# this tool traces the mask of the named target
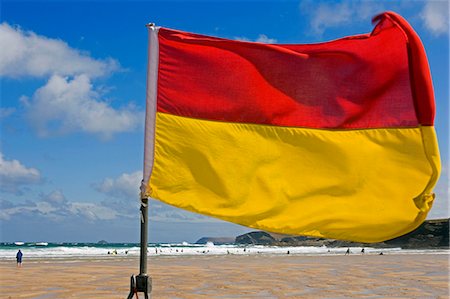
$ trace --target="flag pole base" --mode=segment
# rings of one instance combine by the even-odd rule
[[[152,289],[152,278],[147,275],[140,274],[136,276],[132,275],[130,281],[130,292],[127,298],[128,299],[132,299],[135,294],[138,299],[137,294],[137,293],[141,292],[144,293],[144,299],[148,299]]]

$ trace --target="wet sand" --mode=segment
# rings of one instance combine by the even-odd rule
[[[153,280],[152,298],[409,298],[449,298],[449,254],[369,255],[353,254],[349,256],[339,255],[326,256],[274,255],[179,256],[175,257],[162,256],[149,258],[149,273]],[[129,276],[139,271],[139,261],[137,257],[108,256],[103,258],[79,259],[46,259],[24,260],[23,268],[16,268],[14,261],[0,261],[0,298],[126,298],[129,291]],[[139,294],[139,298],[143,298],[143,294]]]

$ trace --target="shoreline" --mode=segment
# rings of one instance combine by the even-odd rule
[[[450,249],[446,248],[420,249],[402,249],[399,247],[377,248],[373,247],[363,247],[357,246],[353,247],[299,246],[284,247],[274,246],[250,245],[246,246],[226,245],[177,245],[171,246],[151,247],[147,249],[149,258],[161,256],[211,256],[234,255],[241,255],[248,256],[252,255],[275,256],[281,256],[286,254],[304,256],[329,256],[344,255],[349,247],[352,254],[361,254],[363,248],[368,256],[381,253],[386,254],[450,254]],[[36,248],[34,247],[23,247],[10,247],[0,248],[0,261],[5,260],[9,260],[14,257],[19,249],[21,249],[25,259],[32,260],[36,259],[40,260],[45,259],[62,259],[66,258],[75,259],[87,259],[91,258],[102,259],[107,259],[123,257],[139,257],[140,253],[140,247],[113,246],[109,247],[83,246],[53,246]]]
[[[449,298],[449,254],[387,254],[383,255],[363,254],[315,256],[295,255],[256,255],[232,255],[166,256],[149,257],[148,268],[153,281],[152,297],[157,298],[343,298],[379,297],[402,298]],[[16,268],[15,261],[0,261],[0,298],[76,298],[80,297],[95,298],[125,298],[129,291],[129,276],[139,273],[139,257],[114,256],[113,258],[61,259],[46,259],[24,260],[23,268]]]
[[[150,250],[147,257],[150,259],[164,257],[182,258],[193,257],[206,257],[235,256],[262,256],[266,257],[287,256],[321,257],[330,256],[341,256],[345,254],[346,248],[330,249],[330,252],[299,252],[288,250],[292,248],[286,248],[286,250],[282,252],[263,251],[259,252],[242,251],[232,251],[228,254],[223,252],[205,252],[191,253],[167,252],[155,254]],[[59,260],[63,261],[78,260],[107,260],[130,259],[139,259],[139,254],[132,253],[126,254],[120,252],[117,254],[96,254],[92,255],[88,254],[72,255],[50,255],[36,256],[24,255],[24,259],[28,261],[35,261],[50,260],[55,261]],[[384,255],[450,255],[450,249],[422,249],[418,250],[406,249],[397,250],[390,248],[365,248],[365,253],[361,253],[361,247],[350,247],[351,253],[352,256],[367,255],[379,255],[381,252]],[[8,256],[0,256],[0,262],[7,262],[13,260],[15,257],[15,252]]]

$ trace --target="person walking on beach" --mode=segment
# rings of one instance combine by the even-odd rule
[[[22,265],[22,260],[23,254],[20,249],[19,250],[16,255],[17,265],[17,267],[21,267]]]
[[[349,255],[350,253],[350,248],[348,248],[345,254],[345,255]]]

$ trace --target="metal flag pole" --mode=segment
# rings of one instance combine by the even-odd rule
[[[147,272],[147,257],[148,235],[148,207],[149,199],[145,192],[145,185],[144,180],[141,185],[141,196],[140,219],[141,223],[140,228],[140,270],[139,275],[136,276],[132,275],[130,281],[130,292],[127,299],[132,299],[134,295],[140,292],[143,292],[145,296],[145,299],[148,299],[152,289],[152,281]],[[156,24],[150,23],[145,25],[149,29],[154,29]],[[144,157],[144,178],[146,175],[146,160]],[[152,86],[147,85],[147,93]],[[147,132],[147,123],[146,125],[146,134],[145,138],[148,139]]]
[[[143,292],[146,299],[148,299],[152,289],[152,282],[151,277],[148,276],[147,271],[147,255],[148,233],[148,198],[141,198],[140,217],[141,222],[140,231],[141,231],[140,238],[140,273],[136,276],[132,275],[130,282],[130,292],[127,299],[132,299],[135,294],[137,295],[138,292]]]

